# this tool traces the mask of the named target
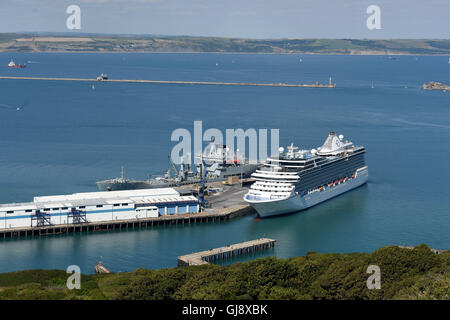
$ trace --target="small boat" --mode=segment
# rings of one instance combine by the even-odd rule
[[[98,81],[108,80],[108,78],[107,74],[102,73],[102,74],[95,79]]]
[[[25,68],[26,66],[27,65],[22,65],[18,64],[20,65],[14,64],[16,63],[12,60],[11,60],[8,65],[8,67],[13,68]]]

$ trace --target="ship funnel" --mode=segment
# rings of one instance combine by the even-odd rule
[[[343,147],[343,144],[340,138],[342,137],[343,139],[343,135],[337,136],[335,132],[330,132],[324,143],[318,150],[317,154],[322,155],[328,155],[332,154]]]

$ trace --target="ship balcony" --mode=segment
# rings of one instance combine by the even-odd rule
[[[269,186],[255,183],[251,186],[251,190],[253,190],[265,192],[290,192],[296,188],[293,186],[279,186],[281,187],[275,186]]]
[[[283,173],[279,172],[263,171],[257,170],[256,172],[252,174],[252,177],[256,178],[265,179],[271,179],[280,180],[295,181],[299,179],[300,177],[295,173]]]
[[[265,185],[279,187],[289,187],[295,185],[290,181],[286,182],[277,180],[269,179],[257,179],[254,184],[257,185]]]
[[[293,193],[293,191],[283,191],[271,192],[254,190],[250,190],[244,197],[244,200],[250,203],[255,202],[266,202],[277,201],[285,199],[290,197]]]
[[[271,194],[267,195],[259,194],[251,194],[249,193],[244,196],[244,200],[248,202],[264,202],[277,201],[288,198],[291,194]]]

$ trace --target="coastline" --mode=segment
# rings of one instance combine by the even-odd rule
[[[347,55],[385,55],[389,56],[400,55],[450,55],[450,39],[330,39],[310,38],[288,39],[257,39],[212,37],[178,36],[123,35],[57,34],[46,33],[37,35],[22,33],[0,33],[0,52],[41,53],[46,52],[55,53],[179,53],[262,54]]]
[[[353,299],[368,300],[423,300],[450,299],[448,288],[450,273],[447,267],[450,257],[448,250],[436,255],[427,245],[423,244],[412,248],[404,248],[394,245],[380,248],[370,253],[322,253],[310,252],[303,256],[284,259],[269,257],[224,266],[209,264],[154,270],[140,268],[130,272],[94,274],[81,274],[80,290],[71,290],[66,286],[69,275],[65,270],[27,270],[0,274],[0,300],[19,299],[59,300],[64,299],[101,300],[234,300],[240,299],[251,300],[331,300]],[[376,290],[368,287],[368,268],[377,265],[381,271],[381,287]]]

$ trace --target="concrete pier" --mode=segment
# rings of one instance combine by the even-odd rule
[[[178,257],[178,266],[187,266],[207,264],[211,262],[217,261],[258,251],[274,247],[276,240],[271,239],[267,238],[263,238],[259,239],[245,242],[222,247],[205,251],[194,253],[187,255]]]
[[[261,83],[227,82],[216,82],[194,81],[173,81],[157,80],[117,79],[113,79],[101,80],[86,78],[57,78],[35,77],[24,77],[4,76],[0,76],[0,79],[17,80],[31,80],[54,81],[67,81],[90,82],[105,82],[128,83],[137,83],[160,84],[170,84],[193,85],[209,85],[244,86],[253,86],[276,87],[293,87],[316,88],[336,88],[336,84],[331,83],[325,84],[321,84],[317,82],[314,84],[298,84],[276,83]]]

